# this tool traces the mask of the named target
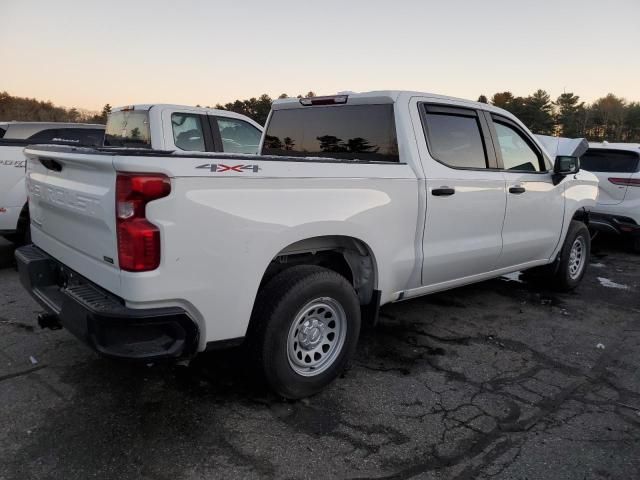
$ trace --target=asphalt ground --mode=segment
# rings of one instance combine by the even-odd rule
[[[558,294],[525,282],[516,275],[384,307],[379,327],[363,332],[353,367],[321,394],[299,402],[284,402],[245,376],[246,357],[239,349],[199,357],[189,365],[136,366],[102,359],[65,331],[40,330],[35,321],[40,308],[22,289],[13,266],[12,246],[0,240],[0,479],[250,479],[254,478],[595,479],[640,479],[640,255],[629,254],[617,241],[597,241],[584,283],[573,293]]]

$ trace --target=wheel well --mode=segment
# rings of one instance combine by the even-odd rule
[[[581,222],[588,226],[589,224],[589,211],[584,208],[585,207],[578,209],[574,214],[572,218],[572,220],[580,221]]]
[[[28,203],[26,203],[21,210],[17,223],[16,228],[16,235],[19,237],[24,237],[25,234],[30,227],[29,208]]]
[[[317,265],[334,271],[345,277],[354,286],[362,306],[370,304],[376,287],[376,269],[375,260],[369,247],[363,242],[352,237],[340,236],[327,236],[325,237],[316,237],[296,242],[284,248],[273,258],[264,274],[260,285],[261,287],[277,274],[295,265]]]

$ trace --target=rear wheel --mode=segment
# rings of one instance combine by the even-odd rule
[[[283,271],[275,277],[259,292],[252,316],[249,337],[249,346],[257,368],[270,387],[285,398],[296,399],[312,395],[320,391],[340,374],[348,364],[354,354],[360,330],[360,310],[357,296],[352,286],[344,277],[333,271],[318,266],[296,266]]]

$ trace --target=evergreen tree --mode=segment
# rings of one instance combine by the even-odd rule
[[[554,132],[554,128],[553,105],[549,95],[546,91],[539,89],[531,95],[525,98],[522,104],[522,110],[520,115],[515,114],[520,118],[522,122],[526,124],[531,131],[537,134],[552,135]]]
[[[582,120],[585,116],[584,103],[580,101],[580,97],[571,93],[562,93],[557,99],[554,104],[557,109],[555,117],[555,122],[560,135],[571,138],[578,137],[582,135],[584,131],[584,126]]]

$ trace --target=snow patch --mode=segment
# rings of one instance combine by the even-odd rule
[[[510,281],[514,281],[520,283],[525,283],[519,278],[521,272],[513,272],[508,274],[502,275],[502,278],[504,278]]]
[[[626,290],[630,288],[626,285],[621,284],[614,282],[609,279],[602,277],[597,277],[598,280],[603,287],[619,289],[620,289]]]

